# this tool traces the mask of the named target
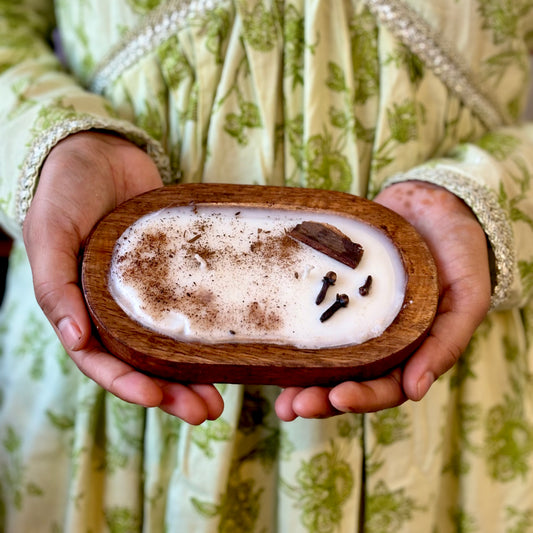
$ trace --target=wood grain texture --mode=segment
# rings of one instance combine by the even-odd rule
[[[353,195],[322,190],[217,184],[190,184],[166,187],[142,195],[122,204],[97,224],[86,244],[82,266],[82,285],[89,312],[101,341],[111,353],[146,373],[182,382],[203,383],[231,383],[293,385],[332,384],[347,380],[366,380],[382,375],[405,360],[424,339],[434,319],[438,301],[438,285],[436,267],[427,246],[413,227],[397,214],[378,204]],[[127,228],[143,215],[164,208],[186,205],[209,206],[255,207],[301,211],[310,215],[314,212],[329,213],[355,219],[373,226],[387,236],[397,247],[405,269],[407,282],[403,307],[393,322],[381,336],[358,345],[311,350],[282,345],[259,343],[202,344],[191,342],[181,342],[149,330],[129,318],[116,303],[108,289],[108,274],[115,242]]]

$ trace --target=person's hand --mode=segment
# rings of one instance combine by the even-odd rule
[[[439,278],[440,299],[436,318],[426,339],[405,364],[381,378],[364,382],[345,382],[333,387],[290,387],[283,390],[276,401],[276,411],[280,419],[290,421],[299,416],[306,418],[322,418],[346,412],[366,413],[396,406],[408,399],[417,401],[423,398],[435,380],[452,367],[465,349],[475,330],[487,313],[490,305],[491,286],[486,236],[474,215],[462,201],[444,189],[427,183],[413,181],[394,185],[386,189],[376,197],[376,201],[399,213],[415,227],[425,240],[436,262]]]
[[[151,158],[137,146],[114,135],[95,132],[85,132],[70,136],[53,148],[43,165],[37,190],[23,226],[24,239],[32,270],[36,298],[70,356],[84,374],[118,397],[129,402],[149,407],[158,407],[192,424],[198,424],[207,419],[216,419],[224,409],[221,396],[212,385],[183,385],[149,377],[136,371],[130,366],[106,352],[93,335],[90,321],[79,285],[78,262],[81,247],[98,220],[122,202],[136,195],[163,186],[158,170]]]

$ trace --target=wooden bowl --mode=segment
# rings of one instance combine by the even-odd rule
[[[189,184],[166,187],[139,196],[119,206],[97,224],[86,244],[82,267],[82,285],[89,312],[102,342],[108,351],[144,373],[182,382],[269,384],[301,386],[333,384],[347,380],[365,380],[378,377],[404,361],[423,341],[434,319],[438,301],[437,273],[434,261],[425,243],[414,228],[400,216],[377,203],[350,194],[308,189],[216,184]],[[398,249],[406,274],[406,286],[403,306],[394,320],[382,335],[357,345],[317,349],[299,349],[291,346],[253,342],[208,344],[178,341],[150,330],[129,318],[117,304],[108,289],[108,277],[114,245],[123,232],[140,217],[163,208],[188,205],[207,206],[256,207],[339,215],[369,224],[385,234]]]

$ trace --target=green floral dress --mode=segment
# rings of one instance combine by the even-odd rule
[[[533,285],[533,126],[519,123],[529,80],[528,38],[533,34],[533,0],[112,0],[0,0],[0,223],[16,238],[0,326],[0,531],[20,533],[172,532],[447,533],[533,533],[533,308],[530,302]],[[437,381],[423,401],[375,413],[281,423],[272,410],[277,388],[220,385],[226,407],[221,419],[192,427],[155,409],[148,410],[120,401],[81,375],[59,344],[33,297],[29,265],[20,241],[20,227],[36,187],[40,166],[51,148],[69,133],[95,128],[111,130],[135,142],[154,158],[165,181],[250,183],[334,189],[372,197],[388,183],[416,178],[445,186],[469,204],[485,229],[494,261],[493,308],[456,366]],[[65,54],[59,61],[50,45],[53,27]]]

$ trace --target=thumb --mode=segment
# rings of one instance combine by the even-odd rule
[[[78,262],[79,244],[74,243],[71,235],[61,231],[51,231],[49,225],[36,229],[31,219],[25,223],[26,247],[31,264],[35,296],[38,303],[58,334],[65,348],[70,351],[78,350],[84,347],[91,335],[91,324],[87,312],[82,293],[78,285],[79,281]]]

